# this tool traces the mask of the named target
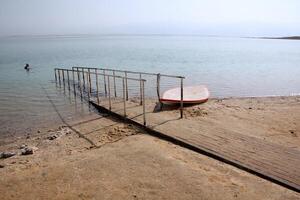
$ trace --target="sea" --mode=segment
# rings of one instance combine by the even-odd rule
[[[213,98],[236,97],[281,96],[300,95],[300,40],[259,39],[251,38],[217,37],[209,37],[190,35],[64,35],[54,36],[22,36],[0,37],[0,136],[23,135],[44,127],[64,121],[70,121],[95,111],[86,102],[72,99],[62,87],[58,87],[54,77],[54,68],[69,68],[73,66],[98,67],[125,70],[129,70],[185,76],[184,85],[198,85],[203,84],[207,86]],[[163,90],[173,87],[178,87],[176,83],[166,81],[165,85],[162,81]],[[156,85],[151,81],[145,83],[145,87]],[[23,70],[26,63],[30,65],[30,71]],[[146,95],[155,97],[155,93],[150,92]]]

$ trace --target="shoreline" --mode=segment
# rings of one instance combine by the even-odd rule
[[[205,110],[207,104],[212,104],[210,103],[216,104],[216,102],[225,101],[238,101],[238,104],[243,101],[257,100],[258,102],[267,101],[271,100],[275,102],[284,101],[284,100],[293,98],[300,99],[300,95],[296,94],[297,95],[291,95],[287,96],[283,95],[263,96],[233,97],[215,97],[209,98],[208,102],[201,104],[191,105],[187,105],[184,107],[188,112],[185,114],[190,115],[189,110],[191,108]],[[50,123],[47,125],[43,124],[42,128],[37,126],[33,128],[28,127],[33,130],[29,133],[23,134],[16,133],[18,134],[10,133],[0,136],[1,141],[0,142],[0,147],[7,144],[16,142],[17,140],[26,138],[43,136],[49,132],[49,131],[54,130],[58,127],[67,126],[62,120],[58,123]],[[80,116],[82,117],[77,117],[67,121],[67,123],[71,125],[83,120],[83,121],[99,115],[96,110],[94,110],[87,114]],[[148,98],[145,100],[149,103],[148,107],[154,105],[157,100],[154,98]],[[176,112],[176,107],[175,109],[172,113]],[[211,105],[207,106],[211,108]],[[173,114],[169,115],[172,116]],[[55,120],[58,121],[60,120]]]
[[[44,124],[41,126],[28,127],[28,129],[32,129],[29,133],[27,129],[23,132],[26,134],[22,134],[13,132],[9,132],[3,135],[0,135],[0,139],[4,139],[12,137],[18,138],[22,137],[31,136],[37,136],[42,132],[47,132],[48,129],[54,129],[58,126],[64,126],[64,121],[63,123],[60,119],[56,119],[47,124]],[[238,100],[253,99],[258,99],[281,98],[285,98],[300,97],[300,93],[294,93],[296,94],[286,95],[276,95],[256,96],[239,96],[219,97],[211,97],[210,96],[209,101],[214,100],[227,100],[234,99]],[[81,121],[83,119],[88,118],[91,116],[89,115],[94,115],[95,111],[90,111],[90,113],[86,113],[79,117],[79,116],[75,117],[70,120],[66,120],[71,124],[77,121]],[[156,101],[157,98],[151,97],[147,97],[146,100],[151,102]],[[0,142],[0,147],[1,145],[1,140]],[[190,105],[186,106],[189,107],[189,106]]]
[[[62,198],[81,198],[85,199],[96,198],[111,198],[124,199],[151,198],[186,199],[196,198],[223,199],[227,200],[232,198],[249,199],[277,198],[282,199],[295,199],[300,197],[297,193],[233,167],[205,156],[147,135],[140,130],[129,124],[125,124],[107,116],[102,116],[95,113],[77,120],[70,123],[71,127],[63,126],[44,130],[29,137],[20,137],[15,141],[0,146],[0,152],[5,151],[17,153],[16,155],[5,159],[0,159],[0,175],[0,182],[5,183],[0,186],[0,191],[4,199]],[[183,134],[188,130],[199,130],[208,135],[217,128],[244,134],[300,151],[300,127],[296,124],[300,119],[300,96],[282,96],[280,97],[246,97],[212,98],[206,103],[185,108],[185,117],[180,121],[168,122],[158,127],[162,130],[169,130],[174,128]],[[178,116],[178,110],[164,110],[159,120],[166,120],[171,117]],[[26,145],[33,149],[33,155],[20,155],[22,145]],[[33,194],[31,185],[37,185]]]

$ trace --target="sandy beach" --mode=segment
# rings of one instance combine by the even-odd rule
[[[68,125],[53,128],[35,133],[28,137],[20,137],[14,140],[1,141],[0,152],[13,152],[17,155],[4,159],[0,159],[0,193],[2,199],[147,199],[299,199],[300,195],[295,192],[224,163],[173,144],[148,135],[132,125],[123,123],[105,115],[100,115],[95,113],[76,121],[69,122]],[[217,130],[222,130],[250,136],[296,150],[300,150],[300,96],[294,96],[290,97],[233,98],[209,100],[207,103],[185,108],[185,114],[184,119],[167,121],[169,119],[178,117],[178,111],[172,109],[163,111],[159,119],[149,115],[151,121],[166,121],[168,122],[154,128],[161,131],[167,131],[171,129],[179,134],[183,134],[187,132],[200,132],[208,135]],[[33,155],[20,155],[23,146],[29,146],[33,151]]]
[[[175,1],[171,0],[157,1],[122,0],[106,1],[13,1],[0,1],[0,200],[53,200],[100,200],[104,199],[137,200],[159,199],[172,200],[300,200],[300,1],[292,0],[271,2],[254,0],[236,1]]]

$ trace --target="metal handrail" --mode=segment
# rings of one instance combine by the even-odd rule
[[[75,91],[75,72],[77,73],[78,81],[80,88],[81,98],[82,96],[82,88],[86,88],[85,87],[85,81],[84,74],[86,74],[87,87],[88,91],[88,99],[90,99],[92,89],[91,84],[92,79],[91,78],[91,74],[94,74],[96,77],[97,101],[99,105],[99,94],[98,79],[98,75],[102,75],[104,78],[107,77],[108,83],[109,110],[111,110],[111,98],[110,77],[114,77],[114,81],[115,95],[116,93],[115,78],[123,79],[122,80],[123,95],[124,113],[124,117],[126,117],[126,97],[127,99],[125,88],[125,81],[126,79],[140,82],[141,90],[140,88],[141,96],[141,103],[143,110],[143,124],[146,125],[146,121],[145,100],[145,96],[144,92],[145,92],[144,86],[146,81],[145,79],[141,79],[124,77],[116,75],[107,74],[103,73],[99,73],[97,72],[98,68],[94,68],[96,72],[92,72],[89,70],[93,68],[87,68],[88,70],[89,71],[81,70],[74,70],[74,68],[70,69],[58,68],[54,68],[56,83],[57,81],[57,77],[59,80],[59,84],[61,84],[61,75],[60,70],[62,74],[63,83],[65,83],[65,72],[67,72],[68,85],[69,91],[70,89],[70,83],[69,72],[72,71],[73,82],[74,88],[74,93]],[[82,73],[82,84],[81,83],[80,73]]]
[[[156,73],[142,72],[135,71],[125,70],[112,69],[108,68],[102,68],[86,67],[81,67],[75,66],[71,68],[89,69],[87,68],[92,69],[97,69],[102,70],[115,72],[119,72],[135,74],[140,74],[149,75],[158,76],[156,75],[160,74],[160,76],[162,76],[174,78],[181,78],[185,79],[185,77],[183,76],[172,75],[166,74]]]
[[[125,77],[118,75],[113,75],[101,73],[97,72],[98,75],[101,75],[109,77],[121,78],[125,78]],[[128,80],[142,81],[146,82],[146,80],[144,79],[140,79],[127,77]],[[75,70],[60,68],[55,68],[55,70],[59,70],[70,71],[78,72]],[[83,68],[86,69],[100,69],[98,68]],[[91,74],[96,74],[96,72],[87,72]]]
[[[146,80],[142,78],[142,74],[156,76],[157,82],[157,92],[158,100],[161,101],[160,94],[160,80],[161,76],[169,77],[174,78],[180,78],[180,117],[183,118],[183,80],[186,77],[181,76],[177,76],[165,74],[155,73],[140,72],[124,70],[112,69],[105,68],[85,67],[77,67],[75,66],[71,69],[55,68],[55,79],[57,80],[56,70],[58,71],[59,79],[59,83],[61,83],[61,80],[59,71],[62,70],[63,82],[65,82],[64,71],[67,71],[68,79],[68,86],[69,84],[69,71],[72,71],[72,73],[77,72],[78,79],[80,90],[82,95],[82,87],[84,88],[86,87],[85,83],[87,80],[88,92],[88,96],[90,99],[91,87],[91,74],[94,74],[96,76],[97,94],[97,101],[99,105],[98,79],[98,75],[104,76],[104,84],[105,96],[109,95],[109,109],[111,109],[111,103],[110,96],[111,98],[110,85],[110,81],[108,88],[108,93],[107,91],[106,78],[109,81],[110,77],[113,77],[113,84],[115,96],[116,98],[116,84],[115,79],[118,78],[122,79],[123,90],[124,104],[124,116],[126,116],[126,102],[128,99],[128,85],[127,81],[129,80],[140,81],[140,105],[142,105],[144,114],[145,116],[145,89],[144,87]],[[132,78],[127,76],[128,72],[130,74],[139,74],[139,78]],[[124,76],[116,75],[115,76],[115,72],[120,72],[124,73]],[[83,84],[81,85],[80,73],[82,73],[82,80]],[[109,74],[105,73],[107,71],[113,72],[113,74]],[[99,73],[98,70],[104,71],[103,73]],[[95,70],[95,72],[91,72],[90,70]],[[144,125],[146,122],[144,119]]]
[[[81,67],[75,66],[71,69],[77,68],[77,70],[80,69],[83,71],[85,69],[103,70],[103,73],[105,73],[105,71],[112,71],[114,75],[115,72],[120,72],[124,73],[125,77],[126,96],[126,100],[128,100],[128,85],[127,81],[129,78],[127,77],[127,73],[135,74],[139,74],[141,79],[141,76],[142,74],[147,75],[151,75],[156,76],[157,82],[157,96],[160,103],[161,103],[160,92],[160,79],[163,75],[165,77],[176,78],[180,78],[180,89],[181,93],[180,108],[180,117],[183,118],[183,79],[185,79],[185,77],[183,76],[179,76],[164,74],[156,73],[158,74],[153,73],[143,72],[139,72],[126,70],[122,70],[105,68],[99,68]],[[106,82],[104,79],[104,83],[106,84]],[[140,102],[140,105],[142,105],[142,102]],[[142,96],[139,98],[142,99]],[[106,86],[105,84],[105,88],[106,90]],[[106,91],[105,92],[106,94]]]

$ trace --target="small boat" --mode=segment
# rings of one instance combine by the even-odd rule
[[[194,104],[203,103],[207,101],[209,97],[209,92],[206,86],[202,85],[197,85],[199,86],[193,86],[183,87],[183,103],[186,104]],[[160,102],[166,104],[177,104],[181,102],[181,88],[179,87],[177,88],[175,88],[168,90],[164,92],[162,98],[160,98]]]

